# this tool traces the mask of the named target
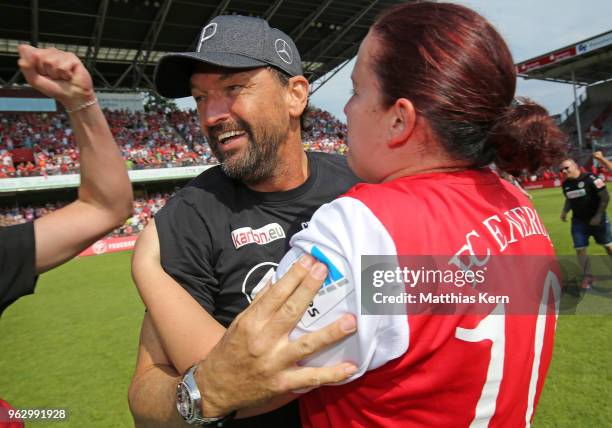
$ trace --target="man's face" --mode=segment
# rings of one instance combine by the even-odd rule
[[[580,176],[580,170],[577,165],[573,160],[568,159],[568,160],[563,161],[560,166],[560,170],[565,177],[572,178],[576,178]]]
[[[229,177],[253,184],[264,181],[273,175],[278,159],[279,148],[286,140],[289,132],[290,120],[286,105],[285,89],[273,72],[265,68],[235,71],[220,68],[198,67],[191,78],[192,94],[196,102],[202,128],[209,141],[213,153],[220,163],[223,170]]]

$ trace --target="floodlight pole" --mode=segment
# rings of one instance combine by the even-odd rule
[[[575,115],[577,130],[579,147],[582,151],[583,147],[583,142],[582,129],[581,125],[579,108],[578,103],[577,89],[576,85],[575,72],[573,69],[571,74],[572,78],[572,81],[574,97],[574,101]]]

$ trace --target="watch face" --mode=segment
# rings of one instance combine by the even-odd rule
[[[192,415],[192,411],[193,407],[191,398],[188,389],[185,384],[181,382],[177,387],[176,401],[177,405],[177,409],[180,415],[186,420],[191,419]]]

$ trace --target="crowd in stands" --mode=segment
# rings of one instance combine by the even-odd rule
[[[166,202],[172,195],[171,193],[158,193],[145,198],[135,198],[133,214],[120,228],[114,230],[108,237],[114,237],[135,235],[142,231],[151,218],[164,206]],[[32,221],[62,207],[66,204],[59,201],[55,203],[48,203],[43,206],[5,207],[0,209],[0,227],[13,225]]]
[[[314,108],[308,112],[306,121],[307,125],[302,137],[303,143],[306,150],[313,151],[319,151],[329,153],[334,153],[345,154],[347,150],[347,146],[345,140],[347,133],[347,126],[328,112]]]
[[[142,112],[112,111],[105,110],[105,115],[129,169],[159,168],[209,164],[217,163],[201,131],[196,111],[172,110]],[[79,160],[75,138],[66,115],[61,113],[1,113],[0,118],[0,178],[79,173]],[[305,150],[345,154],[347,150],[346,140],[347,126],[327,112],[313,107],[306,114],[306,129],[302,135]],[[165,193],[146,198],[136,198],[134,202],[134,213],[122,226],[111,233],[109,237],[127,236],[138,234],[159,209],[164,206],[171,194]],[[28,206],[8,208],[0,208],[0,227],[33,220],[62,207],[63,203],[48,203],[43,206]],[[564,178],[555,167],[535,174],[524,173],[517,177],[521,184],[527,185],[531,182],[545,180],[560,180]],[[582,153],[587,161],[582,163],[580,155],[570,154],[583,165],[582,170],[600,174],[604,171],[593,166],[591,150]]]
[[[195,111],[175,110],[167,112],[158,111],[138,112],[105,110],[105,115],[129,169],[162,168],[212,164],[216,161],[200,129],[198,116]],[[67,117],[64,113],[0,113],[0,178],[13,177],[43,176],[75,173],[79,172],[79,159],[76,141]],[[345,142],[346,126],[327,112],[313,108],[308,114],[309,129],[303,133],[305,150],[345,153],[347,149]]]
[[[211,164],[217,163],[201,131],[196,111],[166,110],[145,112],[104,111],[110,127],[129,169],[161,168]],[[75,137],[65,113],[0,113],[0,178],[13,177],[46,176],[79,172],[79,157]],[[319,109],[309,109],[306,121],[308,125],[303,134],[304,149],[314,151],[334,152],[344,154],[348,151],[345,141],[347,133],[346,125],[327,112]],[[146,198],[136,198],[134,202],[134,213],[122,226],[111,233],[109,237],[127,236],[138,234],[155,214],[164,205],[171,194],[165,193]],[[0,226],[7,226],[34,220],[65,205],[59,202],[36,206],[0,207]]]

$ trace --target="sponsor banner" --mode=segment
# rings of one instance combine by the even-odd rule
[[[10,192],[34,190],[41,190],[63,188],[78,187],[80,182],[80,174],[67,174],[65,175],[42,176],[13,178],[6,178],[0,179],[0,193],[5,192]],[[136,170],[132,170],[128,171],[131,182],[161,181],[165,180],[193,178],[214,165],[202,165],[198,166]]]
[[[612,31],[569,47],[558,50],[549,54],[544,55],[522,63],[517,64],[516,68],[518,73],[522,74],[563,60],[571,57],[578,56],[612,45]]]
[[[5,111],[22,112],[57,112],[57,105],[55,100],[50,98],[42,98],[0,97],[0,111],[7,112]]]
[[[558,178],[554,180],[539,180],[527,183],[528,184],[523,184],[523,188],[527,190],[533,190],[538,189],[549,188],[560,187],[561,182]],[[612,182],[612,172],[608,172],[603,174],[603,179],[607,182]]]
[[[123,93],[99,92],[98,91],[97,96],[100,106],[107,109],[115,111],[122,110],[128,110],[132,112],[138,111],[143,112],[144,110],[144,93]]]
[[[535,69],[543,67],[550,64],[556,63],[563,60],[577,55],[576,46],[571,46],[534,59],[526,62],[521,63],[517,65],[517,72],[521,74],[531,71]]]
[[[530,182],[526,184],[523,185],[523,188],[527,190],[532,190],[536,189],[549,188],[560,187],[561,183],[560,180],[556,179],[554,180],[541,180]]]
[[[191,178],[195,177],[204,171],[215,165],[199,165],[197,166],[169,168],[150,169],[136,170],[132,170],[128,171],[131,182],[138,182],[175,179],[187,178]]]
[[[60,188],[78,187],[80,182],[78,174],[65,174],[67,175],[45,176],[26,177],[14,178],[4,178],[0,179],[0,192],[8,192],[34,190],[40,190]]]
[[[123,237],[103,239],[96,242],[78,255],[81,256],[90,256],[129,250],[133,249],[138,236],[126,236],[128,237]]]
[[[612,45],[612,31],[584,42],[580,43],[576,46],[577,54],[580,55],[593,51],[606,46]]]

